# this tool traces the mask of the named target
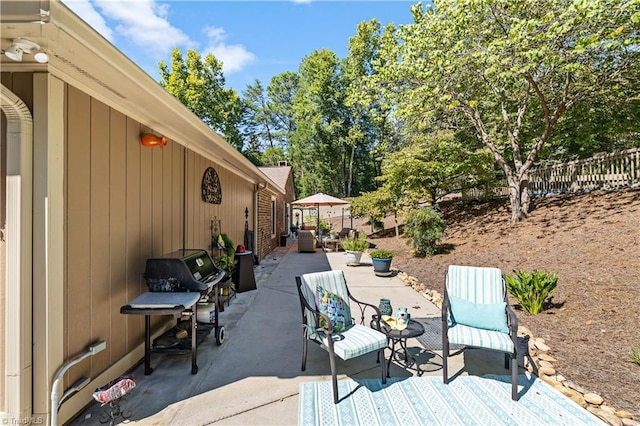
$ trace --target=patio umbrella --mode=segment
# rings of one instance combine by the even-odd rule
[[[327,206],[344,205],[349,204],[349,202],[326,194],[320,193],[316,193],[316,194],[303,198],[292,203],[293,205],[310,206],[314,206],[318,208],[317,221],[317,227],[318,233],[320,226],[320,217],[319,206]]]

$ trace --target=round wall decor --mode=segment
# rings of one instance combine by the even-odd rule
[[[213,167],[208,167],[205,171],[203,176],[202,183],[202,197],[203,201],[213,204],[221,204],[222,198],[220,181],[216,171]]]

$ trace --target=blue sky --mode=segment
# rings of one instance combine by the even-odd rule
[[[195,49],[204,55],[211,53],[222,62],[226,85],[241,93],[258,78],[266,87],[272,77],[284,71],[296,71],[303,58],[314,51],[325,48],[334,52],[341,58],[346,55],[349,38],[355,34],[357,23],[375,18],[384,23],[404,24],[412,22],[410,6],[418,1],[367,1],[362,0],[342,1],[321,0],[241,1],[224,1],[202,0],[198,1],[114,0],[63,0],[63,2],[155,79],[159,79],[157,65],[160,60],[170,63],[170,51],[177,46],[184,52],[188,49]]]

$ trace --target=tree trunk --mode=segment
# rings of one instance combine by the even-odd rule
[[[527,218],[528,217],[530,202],[528,190],[528,173],[524,173],[526,174],[520,178],[513,176],[508,178],[509,190],[509,195],[511,207],[511,223],[517,223]]]
[[[398,215],[397,212],[394,212],[394,222],[395,232],[395,236],[398,237],[400,236],[399,227]]]

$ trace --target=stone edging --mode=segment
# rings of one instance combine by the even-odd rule
[[[555,370],[553,363],[557,361],[548,353],[552,351],[543,338],[535,337],[529,329],[523,326],[518,326],[518,335],[528,340],[528,353],[523,358],[523,366],[528,372],[536,375],[542,380],[586,409],[591,412],[610,425],[615,426],[640,426],[640,422],[634,420],[632,414],[624,410],[617,410],[606,402],[600,395],[588,391],[566,378]],[[397,275],[406,286],[410,286],[428,300],[441,309],[442,305],[442,295],[437,291],[429,289],[416,278],[399,271]]]

